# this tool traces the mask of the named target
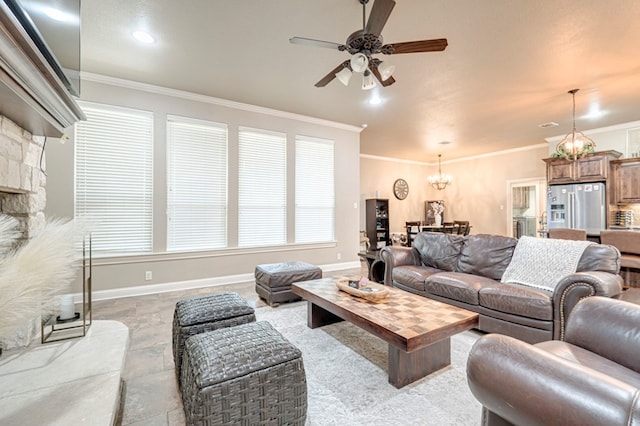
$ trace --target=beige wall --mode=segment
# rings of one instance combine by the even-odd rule
[[[427,182],[428,176],[437,173],[437,164],[419,164],[361,156],[360,161],[361,174],[360,178],[361,200],[375,197],[376,189],[382,198],[388,198],[390,202],[390,222],[391,232],[404,232],[404,222],[412,220],[424,220],[424,201],[441,199],[445,201],[445,221],[469,220],[474,234],[480,233],[506,235],[510,234],[507,206],[507,182],[515,180],[546,177],[546,167],[542,159],[548,157],[548,149],[545,143],[533,145],[528,149],[508,151],[482,157],[450,162],[443,162],[441,171],[452,176],[454,182],[441,192],[431,188]],[[392,189],[393,183],[398,177],[407,180],[410,188],[408,197],[401,201],[394,198]],[[364,230],[365,222],[362,214],[360,228]]]
[[[133,84],[109,84],[113,80],[94,78],[94,81],[82,81],[82,100],[150,111],[154,112],[154,255],[94,259],[94,291],[239,275],[252,274],[256,264],[293,260],[307,261],[317,265],[358,264],[359,228],[358,202],[359,198],[359,128],[347,126],[244,106],[238,108],[218,104],[198,95],[188,96],[158,88]],[[166,155],[165,142],[166,116],[169,114],[227,123],[229,127],[230,154],[234,151],[233,144],[237,137],[238,126],[245,126],[287,133],[290,142],[298,134],[335,140],[336,243],[302,246],[293,244],[283,247],[260,250],[250,250],[234,248],[201,253],[166,253]],[[73,162],[74,154],[72,129],[69,130],[71,140],[65,144],[51,142],[46,146],[48,182],[47,207],[45,211],[49,217],[73,217]],[[229,220],[230,242],[236,241],[235,233],[237,210],[230,202]],[[236,189],[233,183],[237,171],[230,169],[230,199]],[[145,271],[152,271],[153,279],[145,282]],[[289,169],[293,167],[293,158],[289,157]],[[289,209],[289,216],[295,210]]]

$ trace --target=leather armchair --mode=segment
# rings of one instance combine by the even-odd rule
[[[595,296],[580,301],[569,316],[564,341],[548,341],[531,345],[504,335],[491,334],[481,337],[472,348],[467,365],[468,384],[473,394],[483,406],[482,425],[630,425],[640,422],[640,325],[640,306],[619,300]]]

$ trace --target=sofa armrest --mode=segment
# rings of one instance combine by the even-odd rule
[[[640,372],[640,359],[637,355],[640,351],[640,332],[637,327],[640,322],[640,306],[635,304],[615,299],[600,297],[593,297],[579,302],[570,315],[565,332],[565,338],[566,342],[590,351],[636,372]]]
[[[564,336],[567,319],[570,313],[578,302],[584,298],[594,296],[615,297],[621,293],[623,281],[621,276],[601,271],[590,271],[588,272],[580,272],[569,275],[562,279],[556,287],[552,297],[554,313],[554,340],[564,340]]]
[[[418,252],[414,247],[386,246],[380,251],[380,256],[385,265],[384,284],[389,286],[393,286],[392,276],[393,268],[397,266],[410,265],[418,266],[421,265],[421,260]]]
[[[639,392],[637,388],[596,371],[551,354],[535,346],[504,335],[491,334],[481,337],[472,347],[467,364],[467,376],[469,388],[476,398],[486,409],[513,424],[522,425],[526,424],[617,425],[636,424],[640,416]]]

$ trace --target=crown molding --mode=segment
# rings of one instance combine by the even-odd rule
[[[440,163],[444,164],[448,164],[468,161],[477,159],[490,157],[531,150],[549,147],[545,142],[540,144],[530,145],[523,147],[513,148],[505,150],[497,151],[490,153],[482,154],[443,161]],[[393,162],[397,163],[410,164],[426,166],[433,166],[438,165],[438,162],[421,162],[413,160],[409,160],[365,154],[360,154],[360,158],[371,159],[375,160]]]
[[[257,113],[319,125],[359,133],[364,129],[360,127],[346,124],[278,110],[209,96],[155,85],[128,80],[93,73],[81,72],[80,76],[82,81],[87,81],[114,86],[184,99],[199,102],[221,106],[234,109]]]

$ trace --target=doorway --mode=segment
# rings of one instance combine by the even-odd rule
[[[545,217],[546,202],[545,198],[546,190],[546,179],[542,178],[534,178],[530,179],[516,180],[507,182],[507,212],[508,228],[512,237],[518,238],[522,236],[541,237],[539,231],[545,228]]]

